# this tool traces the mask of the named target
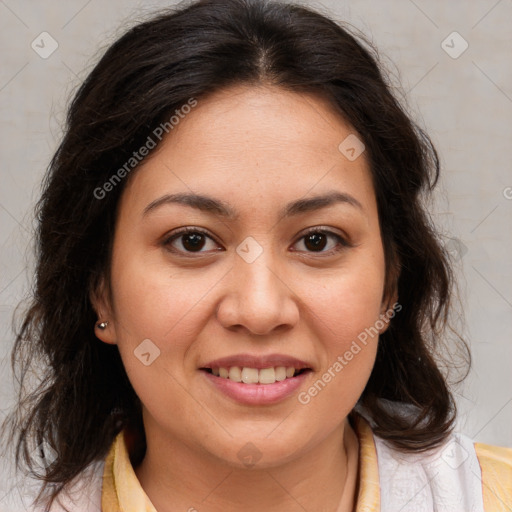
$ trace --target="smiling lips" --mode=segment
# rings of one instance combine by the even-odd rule
[[[239,402],[255,405],[269,404],[284,399],[299,387],[305,377],[312,369],[310,365],[298,359],[282,355],[272,355],[261,357],[246,355],[240,355],[215,360],[199,368],[207,375],[209,381],[225,394]]]
[[[223,367],[215,367],[210,370],[212,374],[221,378],[229,379],[235,382],[241,382],[247,384],[272,384],[276,382],[280,382],[288,378],[292,378],[298,371],[293,366],[289,367],[281,366],[265,368],[258,370],[257,368],[233,366],[229,368]]]
[[[272,384],[283,381],[288,378],[292,378],[302,372],[311,369],[309,364],[296,358],[279,354],[272,354],[265,356],[255,356],[247,354],[240,355],[225,357],[212,361],[200,368],[218,377],[240,383],[251,384]]]

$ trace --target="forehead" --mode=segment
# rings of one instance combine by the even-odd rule
[[[242,156],[246,150],[263,149],[266,156],[270,155],[279,159],[279,155],[285,155],[285,150],[293,150],[300,153],[308,151],[320,156],[339,156],[338,148],[340,136],[354,131],[335,111],[334,106],[321,96],[310,93],[292,92],[281,88],[268,86],[247,86],[239,85],[218,91],[198,101],[198,107],[183,119],[169,138],[175,145],[194,136],[196,144],[215,152],[232,153]]]
[[[264,196],[272,196],[276,209],[292,197],[297,198],[312,193],[321,193],[334,188],[343,193],[362,196],[372,193],[371,181],[364,152],[354,160],[348,159],[340,149],[340,144],[349,137],[356,137],[355,131],[341,117],[327,100],[312,94],[290,92],[277,87],[260,87],[238,86],[222,90],[198,100],[197,106],[182,118],[160,145],[154,155],[143,162],[130,184],[147,204],[168,191],[207,193],[224,198],[226,202],[239,201],[252,208]]]

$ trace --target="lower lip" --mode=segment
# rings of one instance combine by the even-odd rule
[[[220,391],[227,396],[240,403],[248,405],[266,405],[276,403],[285,399],[292,395],[302,384],[311,372],[309,371],[304,372],[294,377],[270,384],[246,384],[233,381],[229,379],[219,377],[203,370],[200,370],[211,383]]]

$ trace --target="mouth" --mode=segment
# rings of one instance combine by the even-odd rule
[[[247,405],[268,405],[285,399],[295,392],[304,382],[308,376],[314,369],[311,364],[292,357],[281,355],[258,356],[244,355],[239,355],[214,360],[198,368],[205,376],[208,382],[223,395],[239,403]]]
[[[234,382],[246,384],[257,384],[268,385],[290,379],[311,371],[311,368],[296,368],[292,366],[280,366],[264,368],[260,369],[251,367],[246,367],[233,366],[229,367],[223,367],[201,368],[199,369],[222,379],[228,379]]]

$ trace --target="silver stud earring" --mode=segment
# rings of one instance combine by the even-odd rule
[[[108,321],[103,321],[105,322],[97,323],[97,327],[102,330],[106,329],[107,325],[108,325]]]

